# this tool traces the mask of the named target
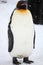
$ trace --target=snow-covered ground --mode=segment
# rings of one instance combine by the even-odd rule
[[[12,63],[12,59],[9,54],[8,51],[8,37],[7,32],[8,28],[8,24],[10,20],[10,17],[11,13],[15,7],[15,6],[16,5],[7,3],[5,4],[0,4],[0,65],[14,65]],[[43,65],[43,25],[34,25],[35,30],[36,32],[36,36],[35,49],[33,51],[32,56],[31,54],[30,59],[34,61],[34,63],[30,65]],[[21,65],[28,65],[23,63],[22,63]]]

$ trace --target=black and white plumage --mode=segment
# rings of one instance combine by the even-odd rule
[[[18,5],[17,3],[17,7],[13,12],[10,18],[10,21],[8,27],[8,36],[9,42],[9,46],[8,50],[11,56],[14,57],[27,57],[31,55],[33,48],[35,45],[34,43],[33,45],[33,39],[34,37],[34,42],[35,42],[34,29],[33,25],[33,21],[31,12],[27,9],[26,8],[26,2],[24,1],[19,1],[20,4]],[[20,7],[20,5],[21,5],[21,6]]]

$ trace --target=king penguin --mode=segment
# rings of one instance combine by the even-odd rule
[[[35,49],[35,36],[34,31],[33,20],[32,15],[30,11],[30,10],[27,9],[27,5],[26,1],[20,0],[22,1],[18,1],[18,2],[15,9],[13,11],[11,15],[9,24],[8,25],[8,44],[9,42],[8,47],[8,51],[12,57],[14,65],[15,64],[21,64],[18,60],[17,58],[23,58],[23,62],[29,64],[34,62],[29,60],[29,56],[32,54],[33,48],[34,47]]]

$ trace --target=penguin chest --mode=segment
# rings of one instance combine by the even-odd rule
[[[31,52],[32,52],[32,48],[33,48],[33,25],[31,24],[31,22],[29,23],[29,21],[31,21],[31,20],[28,20],[29,19],[23,16],[18,16],[18,17],[16,17],[14,20],[13,19],[11,24],[11,29],[14,37],[14,46],[13,46],[13,49],[11,53],[12,54],[12,56],[16,56],[16,57],[22,55],[22,56],[27,56],[30,55]],[[32,21],[33,22],[33,21]]]

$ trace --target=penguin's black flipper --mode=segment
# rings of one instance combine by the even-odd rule
[[[10,25],[12,21],[12,18],[14,11],[17,9],[15,8],[12,13],[10,19],[10,21],[8,25],[8,39],[9,43],[8,50],[10,53],[13,48],[13,44],[14,40],[13,41],[13,36]]]
[[[13,43],[14,39],[13,41],[13,35],[11,31],[11,28],[9,26],[8,31],[8,39],[9,43],[8,48],[8,50],[10,53],[13,48]]]
[[[35,35],[36,37],[35,32],[34,30],[34,34],[33,43],[33,49],[35,49]]]

